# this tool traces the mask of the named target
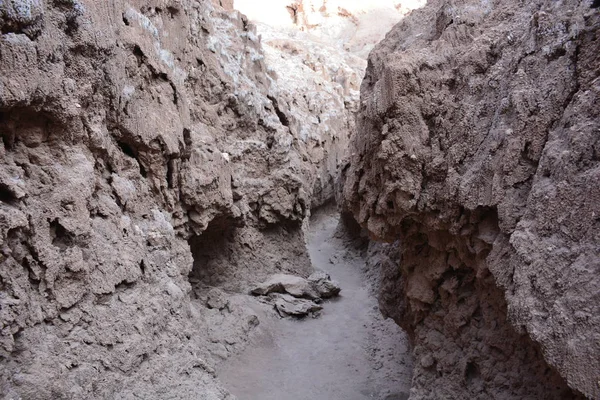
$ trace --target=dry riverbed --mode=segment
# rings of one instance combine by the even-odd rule
[[[347,241],[337,236],[338,214],[320,213],[312,220],[308,247],[314,268],[327,273],[340,284],[342,291],[340,297],[323,302],[324,309],[318,318],[290,319],[281,319],[265,305],[257,302],[254,307],[259,316],[260,323],[245,351],[227,360],[218,371],[219,378],[228,389],[241,400],[351,400],[374,399],[398,400],[408,398],[411,370],[407,338],[404,332],[391,320],[384,320],[380,315],[371,285],[364,275],[364,260],[358,251],[347,245]]]

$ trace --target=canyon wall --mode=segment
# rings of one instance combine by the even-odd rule
[[[483,398],[561,399],[600,396],[600,133],[600,15],[590,1],[509,1],[433,0],[401,21],[370,54],[357,119],[357,132],[351,140],[349,162],[343,166],[340,199],[344,211],[352,215],[376,239],[391,243],[371,247],[371,263],[383,269],[380,308],[408,331],[414,343],[415,365],[411,398]]]
[[[413,8],[424,5],[424,0],[413,0],[400,3],[394,0],[380,0],[368,3],[351,0],[331,1],[261,0],[257,1],[235,0],[231,6],[246,15],[256,26],[256,33],[260,36],[271,85],[271,92],[277,95],[278,106],[285,114],[290,131],[298,137],[314,142],[331,136],[336,145],[329,147],[330,157],[322,157],[322,146],[317,146],[309,156],[320,162],[321,173],[317,176],[313,190],[312,205],[317,206],[334,197],[335,176],[341,160],[345,155],[349,133],[354,131],[355,114],[358,109],[360,85],[367,65],[366,56],[376,43],[380,41],[394,24]]]
[[[7,398],[39,399],[140,398],[188,398],[219,399],[231,397],[215,378],[214,365],[244,345],[246,335],[260,321],[235,293],[279,270],[307,276],[311,270],[302,227],[312,207],[331,198],[333,175],[348,136],[347,121],[304,121],[305,128],[320,124],[321,129],[305,136],[295,126],[294,116],[308,112],[277,91],[277,77],[264,62],[264,53],[253,25],[239,13],[206,1],[186,0],[110,1],[74,0],[0,0],[0,351],[0,393]]]

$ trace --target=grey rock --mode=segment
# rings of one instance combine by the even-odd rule
[[[0,3],[0,27],[4,32],[25,33],[32,39],[39,34],[41,30],[41,23],[44,12],[44,5],[42,0],[2,0]]]
[[[331,280],[329,275],[323,272],[315,272],[306,279],[298,276],[283,274],[276,274],[266,281],[260,284],[251,290],[251,293],[255,295],[266,295],[270,293],[286,293],[298,298],[305,298],[318,301],[328,298],[336,296],[340,293],[341,289],[337,283]]]
[[[309,276],[307,280],[315,291],[317,292],[319,297],[325,299],[337,296],[341,292],[341,288],[337,282],[332,280],[329,275],[321,271],[317,271]]]
[[[266,281],[251,290],[251,293],[255,295],[266,295],[270,293],[287,293],[295,297],[314,299],[319,297],[318,293],[313,288],[311,284],[305,279],[298,276],[283,274],[276,274]]]
[[[207,307],[213,309],[222,310],[228,307],[229,302],[225,293],[221,290],[217,288],[211,288],[207,294],[207,298],[206,303]]]
[[[316,316],[319,311],[322,310],[322,306],[310,300],[297,298],[288,294],[276,293],[272,293],[271,296],[274,302],[275,310],[283,317],[291,316],[298,317],[303,317],[309,315]]]

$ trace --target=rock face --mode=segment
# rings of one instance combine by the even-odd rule
[[[370,49],[383,38],[386,32],[410,10],[424,4],[424,0],[405,1],[401,4],[393,0],[380,0],[367,2],[351,0],[332,1],[314,0],[287,1],[273,0],[235,0],[232,6],[247,15],[249,19],[257,25],[257,33],[261,38],[269,78],[272,82],[271,90],[277,97],[276,105],[278,114],[294,135],[309,144],[303,157],[310,159],[320,171],[312,190],[312,207],[319,206],[334,196],[335,175],[348,146],[349,133],[354,131],[354,116],[358,108],[359,89],[366,67],[366,57]]]
[[[207,285],[237,290],[279,271],[309,276],[311,269],[301,228],[315,198],[325,202],[327,195],[314,190],[320,180],[333,182],[329,154],[335,154],[332,136],[306,138],[292,129],[276,85],[277,77],[270,77],[256,30],[241,14],[201,0],[100,1],[84,0],[0,0],[0,393],[8,397],[28,399],[149,398],[228,398],[228,393],[215,382],[213,365],[243,344],[245,335],[257,324],[256,316],[236,297],[206,289]]]
[[[397,25],[373,51],[362,87],[356,134],[351,141],[351,157],[343,172],[342,206],[375,238],[395,243],[374,249],[373,263],[381,263],[385,274],[380,302],[383,310],[411,333],[415,345],[416,365],[411,398],[575,398],[579,392],[590,398],[599,398],[600,344],[600,152],[600,16],[588,1],[486,2],[459,0],[455,1],[432,1]]]

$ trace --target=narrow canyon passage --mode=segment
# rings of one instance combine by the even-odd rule
[[[411,368],[406,335],[392,320],[383,320],[378,310],[377,302],[370,289],[371,284],[363,274],[364,261],[356,250],[346,247],[346,241],[336,235],[339,215],[331,213],[321,213],[312,219],[308,246],[314,268],[326,272],[342,286],[341,297],[325,302],[323,312],[318,318],[292,319],[281,319],[274,313],[257,304],[261,324],[246,350],[241,354],[226,361],[218,374],[225,387],[241,400],[303,400],[307,399],[338,400],[383,399],[392,400],[407,399],[410,386]]]

